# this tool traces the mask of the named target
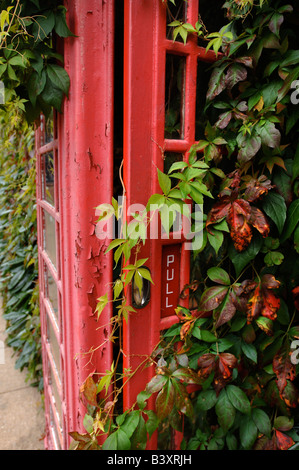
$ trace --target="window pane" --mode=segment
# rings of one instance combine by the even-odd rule
[[[49,142],[53,141],[54,137],[54,130],[53,115],[53,111],[52,111],[48,119],[46,120],[45,125],[45,143],[49,143]]]
[[[55,282],[48,268],[45,265],[45,294],[46,298],[50,301],[53,312],[54,312],[57,323],[59,326],[58,315],[58,302],[57,287]]]
[[[183,132],[184,126],[184,99],[183,101],[185,82],[185,58],[177,55],[167,54],[166,59],[165,91],[165,138],[172,139],[184,138]]]
[[[186,6],[187,2],[184,0],[176,0],[174,5],[171,1],[167,2],[167,19],[166,23],[167,27],[167,39],[173,39],[173,28],[168,26],[172,21],[179,20],[183,22],[187,21],[186,20]],[[179,34],[176,38],[177,41],[182,41],[182,39],[180,35]]]
[[[58,376],[60,377],[60,350],[56,334],[55,333],[54,329],[50,320],[47,315],[47,335],[48,341],[50,344],[50,346],[55,364]]]
[[[56,227],[55,219],[49,214],[45,211],[43,211],[44,223],[44,248],[46,251],[54,266],[57,267],[56,252],[56,232],[55,225]]]
[[[42,164],[42,198],[52,205],[54,206],[54,200],[55,202],[54,193],[54,159],[53,152],[49,152],[41,156]]]

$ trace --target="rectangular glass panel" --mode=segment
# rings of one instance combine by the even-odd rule
[[[165,138],[170,139],[183,139],[184,135],[183,131],[184,127],[184,105],[185,71],[185,57],[171,54],[166,54],[166,61],[165,84]]]
[[[54,442],[54,447],[59,450],[61,449],[60,439],[59,439],[56,428],[56,424],[54,419],[53,412],[52,408],[50,406],[50,423],[51,437]]]
[[[43,210],[44,226],[44,244],[43,248],[45,249],[55,268],[57,267],[56,252],[56,225],[55,220],[48,212],[44,211]]]
[[[204,111],[206,100],[206,96],[209,86],[209,82],[212,70],[212,64],[206,63],[198,60],[197,73],[197,79],[196,102],[196,111],[195,134],[195,140],[197,141],[205,138],[205,127],[208,119],[209,123],[214,123],[217,115],[217,110],[213,106],[209,106],[207,110]]]
[[[173,28],[168,26],[172,21],[178,20],[184,22],[186,21],[186,4],[187,4],[186,0],[176,0],[174,5],[171,1],[167,2],[167,9],[166,22],[167,28],[166,33],[167,39],[173,39]],[[182,39],[180,35],[179,34],[176,38],[177,41],[182,41]]]
[[[51,386],[51,390],[52,390],[55,403],[55,406],[58,416],[60,424],[62,421],[62,412],[61,399],[58,390],[53,372],[50,366],[50,376],[49,378]]]
[[[45,279],[45,294],[46,298],[50,301],[51,307],[55,315],[56,321],[57,319],[57,324],[59,324],[58,317],[58,298],[57,287],[55,281],[46,265],[45,267],[44,273]]]
[[[46,201],[53,206],[55,201],[54,190],[54,156],[52,151],[41,156],[42,164],[42,198]]]
[[[59,345],[54,329],[50,320],[47,315],[47,335],[48,341],[50,344],[50,346],[58,375],[59,375],[60,378],[60,350]]]
[[[199,19],[203,25],[203,31],[207,34],[218,32],[224,25],[228,23],[227,19],[222,8],[215,8],[214,2],[210,0],[199,0],[199,5],[198,9]],[[198,44],[203,47],[207,47],[207,42],[200,37],[199,38]]]
[[[53,111],[51,111],[51,113],[45,123],[45,143],[49,143],[49,142],[53,141],[54,137],[54,128],[53,115]]]

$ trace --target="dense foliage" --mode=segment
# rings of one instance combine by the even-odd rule
[[[63,56],[58,53],[59,47],[59,38],[64,38],[72,35],[66,23],[66,8],[56,0],[1,0],[0,27],[0,79],[5,85],[5,102],[16,101],[23,105],[27,122],[32,122],[39,118],[41,111],[47,116],[51,111],[53,107],[60,111],[64,96],[68,95],[69,85],[69,77],[63,66]]]
[[[1,281],[0,288],[3,301],[3,311],[7,324],[8,343],[16,352],[16,367],[21,369],[26,368],[28,379],[42,390],[43,386],[42,376],[39,307],[37,254],[35,165],[34,148],[34,122],[42,112],[47,117],[54,107],[60,112],[64,96],[68,94],[69,78],[63,67],[63,57],[57,52],[59,39],[72,35],[66,23],[66,9],[57,0],[2,0],[0,18],[0,118],[1,122],[0,139],[0,222],[1,226],[0,243],[0,267]]]
[[[35,201],[36,195],[34,145],[34,130],[24,121],[22,111],[12,105],[1,113],[0,172],[0,262],[2,307],[4,318],[7,323],[7,344],[15,350],[16,354],[15,368],[27,369],[27,379],[42,390],[41,346],[39,308],[37,248],[36,235],[36,210]]]
[[[84,422],[87,434],[72,433],[78,449],[144,449],[148,438],[159,427],[159,448],[171,448],[173,430],[183,432],[182,449],[268,449],[272,450],[296,448],[299,437],[296,431],[298,424],[298,377],[299,289],[299,159],[298,126],[299,112],[297,92],[299,75],[298,8],[295,1],[278,1],[228,0],[223,4],[228,24],[219,32],[207,35],[199,22],[195,25],[188,25],[176,18],[172,24],[177,39],[180,35],[185,43],[189,34],[198,34],[220,58],[211,69],[205,104],[205,134],[190,150],[188,162],[175,162],[167,173],[158,172],[162,194],[152,196],[150,201],[159,204],[163,223],[163,206],[188,199],[204,206],[203,246],[194,252],[191,282],[183,294],[189,292],[192,308],[177,307],[178,322],[167,331],[150,359],[156,363],[156,374],[137,399],[136,407],[115,417],[117,394],[98,401],[98,394],[114,382],[116,365],[96,384],[90,376],[81,390],[89,405]],[[114,283],[114,298],[121,300],[115,322],[120,325],[122,317],[133,314],[122,289],[133,280],[137,285],[146,275],[143,266],[147,260],[138,260],[138,242],[129,237],[111,242],[110,249],[114,248],[116,261],[123,255],[125,264],[119,279]],[[106,295],[99,299],[98,315],[109,301]],[[152,396],[155,400],[155,412],[147,409],[147,400]],[[136,256],[134,264],[125,265],[133,252]],[[114,200],[110,211],[117,216],[118,208]],[[102,448],[97,442],[100,435],[106,435]],[[133,230],[145,223],[135,219]],[[102,217],[108,215],[105,206]]]

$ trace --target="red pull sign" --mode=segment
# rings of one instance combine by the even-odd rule
[[[175,309],[178,305],[180,290],[180,266],[181,248],[181,244],[177,244],[173,245],[165,245],[162,249],[162,267],[161,290],[161,317],[164,318],[175,314]]]

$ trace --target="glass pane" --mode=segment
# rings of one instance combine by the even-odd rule
[[[206,95],[208,90],[209,82],[212,71],[212,65],[198,60],[197,73],[197,80],[196,103],[196,112],[195,135],[195,140],[205,139],[204,132],[207,120],[208,120],[212,123],[214,122],[213,117],[210,113],[217,115],[217,109],[214,110],[214,106],[210,106],[205,112],[204,108],[206,101]]]
[[[47,335],[48,341],[50,344],[51,349],[57,372],[57,373],[60,378],[60,350],[58,340],[51,322],[49,318],[47,316]]]
[[[62,424],[62,411],[61,400],[57,387],[55,379],[53,372],[50,366],[50,378],[49,378],[51,386],[51,390],[52,390],[55,403],[55,408],[56,408],[60,424],[61,422]]]
[[[165,138],[172,139],[177,139],[184,138],[183,132],[184,126],[184,102],[183,98],[184,94],[185,78],[185,58],[177,55],[167,54],[166,57],[165,93]]]
[[[48,268],[45,265],[45,295],[50,302],[53,311],[58,325],[58,302],[57,287],[55,282]]]
[[[44,225],[44,248],[46,251],[54,266],[57,267],[56,252],[56,234],[55,225],[56,227],[55,219],[49,214],[45,211],[43,211]]]
[[[164,166],[164,173],[168,173],[169,170],[173,163],[184,160],[183,159],[183,155],[178,153],[171,152],[167,152],[165,153]]]
[[[54,442],[54,447],[59,450],[61,449],[60,438],[59,440],[58,434],[56,428],[56,423],[53,416],[53,412],[51,406],[50,409],[50,423],[51,437]]]
[[[229,19],[225,18],[224,10],[221,8],[215,8],[214,2],[210,0],[199,0],[199,20],[203,23],[204,27],[205,34],[216,32],[220,30],[222,26],[229,23]],[[199,38],[199,45],[206,47],[207,42]]]
[[[54,206],[54,200],[55,202],[54,193],[54,157],[52,151],[41,156],[42,162],[42,170],[43,168],[42,177],[42,195],[43,199],[49,203]]]
[[[49,143],[49,142],[53,141],[54,137],[54,127],[53,116],[53,112],[52,110],[51,114],[45,123],[45,143]]]
[[[179,20],[185,22],[186,20],[186,3],[188,3],[184,0],[176,0],[175,5],[172,2],[168,1],[167,4],[167,23],[166,21],[167,29],[167,39],[173,39],[173,28],[168,26],[172,21]],[[182,41],[182,39],[179,34],[176,38],[177,41]]]

